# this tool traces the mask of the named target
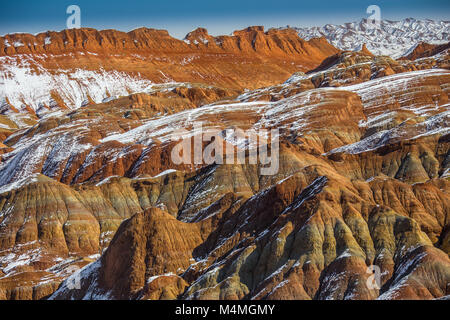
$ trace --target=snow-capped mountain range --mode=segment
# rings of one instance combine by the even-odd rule
[[[382,20],[376,29],[365,18],[358,22],[345,23],[340,25],[336,25],[328,24],[322,27],[307,27],[295,28],[298,32],[300,37],[307,40],[312,38],[324,36],[332,44],[340,49],[353,51],[360,50],[364,42],[370,51],[376,55],[388,55],[394,58],[402,57],[415,48],[419,42],[423,42],[434,44],[441,44],[450,41],[450,21],[435,21],[428,19],[423,20],[410,18],[399,21]]]

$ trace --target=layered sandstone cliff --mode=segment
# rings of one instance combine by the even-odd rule
[[[263,27],[250,27],[244,30],[236,31],[230,36],[210,36],[206,29],[198,29],[188,34],[184,40],[179,40],[172,37],[164,30],[141,28],[127,33],[114,30],[76,29],[42,33],[35,36],[28,34],[14,34],[0,37],[0,82],[5,85],[0,88],[0,110],[2,114],[15,114],[19,111],[28,114],[27,121],[36,121],[35,113],[45,113],[49,110],[76,108],[92,102],[98,103],[121,96],[151,91],[153,83],[182,82],[198,83],[242,90],[247,88],[253,89],[285,81],[292,73],[299,70],[306,71],[316,67],[324,58],[339,52],[323,38],[306,41],[300,38],[294,30],[272,30],[265,31]],[[22,126],[20,122],[15,121],[16,125]]]

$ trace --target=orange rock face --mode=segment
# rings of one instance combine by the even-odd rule
[[[52,100],[61,102],[34,108],[15,108],[6,101],[2,122],[9,123],[0,146],[0,299],[350,299],[431,299],[449,296],[450,266],[450,212],[449,103],[450,78],[448,50],[413,61],[374,56],[364,48],[359,52],[338,52],[323,39],[300,40],[292,30],[264,30],[260,27],[251,27],[228,36],[211,37],[204,28],[193,31],[182,41],[171,38],[166,32],[142,28],[129,33],[86,29],[37,35],[13,35],[2,38],[10,43],[23,42],[24,47],[0,47],[5,58],[48,55],[52,58],[42,63],[48,71],[61,62],[68,70],[79,63],[95,70],[108,61],[110,70],[133,72],[153,66],[142,74],[150,80],[157,69],[179,81],[201,82],[151,84],[151,90],[110,97],[98,104],[93,94],[78,108],[60,107],[66,97],[55,90]],[[217,129],[219,145],[237,152],[244,150],[244,163],[178,163],[172,158],[180,140],[173,135],[180,128],[191,143],[201,136],[196,127],[200,122],[203,129]],[[255,142],[253,138],[235,139],[226,131],[238,128],[245,130],[279,129],[278,170],[269,175],[261,174],[265,164],[251,162],[249,149]],[[199,56],[198,61],[184,65],[178,63],[193,53]],[[195,70],[212,78],[186,75]],[[205,148],[210,144],[203,140],[200,147]],[[84,72],[80,80],[90,81]],[[296,71],[286,82],[288,72]]]
[[[232,36],[211,37],[205,29],[198,29],[188,34],[184,41],[172,38],[167,31],[142,28],[126,33],[113,30],[76,29],[59,32],[47,32],[35,36],[27,34],[16,34],[0,37],[0,56],[4,65],[0,70],[10,72],[8,65],[30,67],[30,73],[45,74],[49,77],[56,77],[79,70],[111,72],[158,83],[170,81],[200,83],[236,89],[248,88],[253,89],[284,81],[294,72],[298,70],[306,71],[316,66],[325,58],[340,51],[323,39],[313,39],[307,42],[299,38],[295,30],[270,30],[265,32],[262,27],[251,27],[240,31],[235,31]],[[53,91],[45,93],[61,108],[73,103],[65,90],[56,83]],[[13,107],[20,108],[22,103],[26,105],[30,103],[25,97],[14,100]],[[89,100],[89,93],[85,91],[83,100]]]
[[[264,27],[250,27],[236,32],[232,36],[211,37],[205,29],[199,29],[192,32],[183,40],[173,38],[164,30],[142,28],[126,33],[113,30],[75,29],[58,32],[46,32],[35,36],[28,34],[14,34],[0,37],[0,72],[5,75],[5,86],[0,92],[0,113],[6,116],[14,128],[30,126],[49,113],[60,110],[74,109],[91,104],[100,103],[135,93],[153,93],[154,84],[180,82],[197,83],[235,90],[254,89],[283,82],[295,71],[306,71],[318,66],[323,59],[340,51],[328,43],[324,38],[307,41],[300,39],[294,29],[264,31]]]
[[[433,56],[441,52],[450,48],[450,42],[446,44],[439,45],[435,45],[422,42],[421,42],[407,55],[406,56],[401,58],[401,59],[408,60],[414,60],[428,57]]]

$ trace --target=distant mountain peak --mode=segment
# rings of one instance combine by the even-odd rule
[[[325,36],[330,43],[341,50],[358,51],[365,43],[368,50],[376,55],[388,55],[394,58],[398,58],[402,56],[412,48],[421,42],[425,42],[431,44],[442,44],[449,41],[450,33],[450,21],[436,21],[429,19],[416,19],[411,17],[398,21],[382,20],[380,24],[380,28],[367,28],[368,19],[364,18],[357,22],[344,23],[340,25],[327,24],[322,27],[307,27],[295,28],[301,38],[308,40],[312,38]]]

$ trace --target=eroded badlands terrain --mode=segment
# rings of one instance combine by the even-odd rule
[[[31,35],[11,35],[0,38],[0,67],[3,77],[0,160],[0,299],[434,299],[450,295],[450,154],[449,103],[450,79],[448,46],[424,46],[406,60],[373,55],[364,45],[360,51],[340,51],[323,38],[306,41],[287,29],[266,31],[256,26],[225,37],[210,37],[203,28],[190,33],[184,42],[149,28],[127,33],[87,30]],[[200,121],[204,129],[222,129],[223,147],[249,151],[253,142],[226,135],[227,129],[279,129],[279,169],[274,175],[261,175],[262,164],[239,163],[229,164],[175,164],[170,155],[178,142],[171,138],[175,129],[190,129]],[[369,265],[380,267],[380,288],[368,287]],[[198,133],[190,130],[192,140]]]

